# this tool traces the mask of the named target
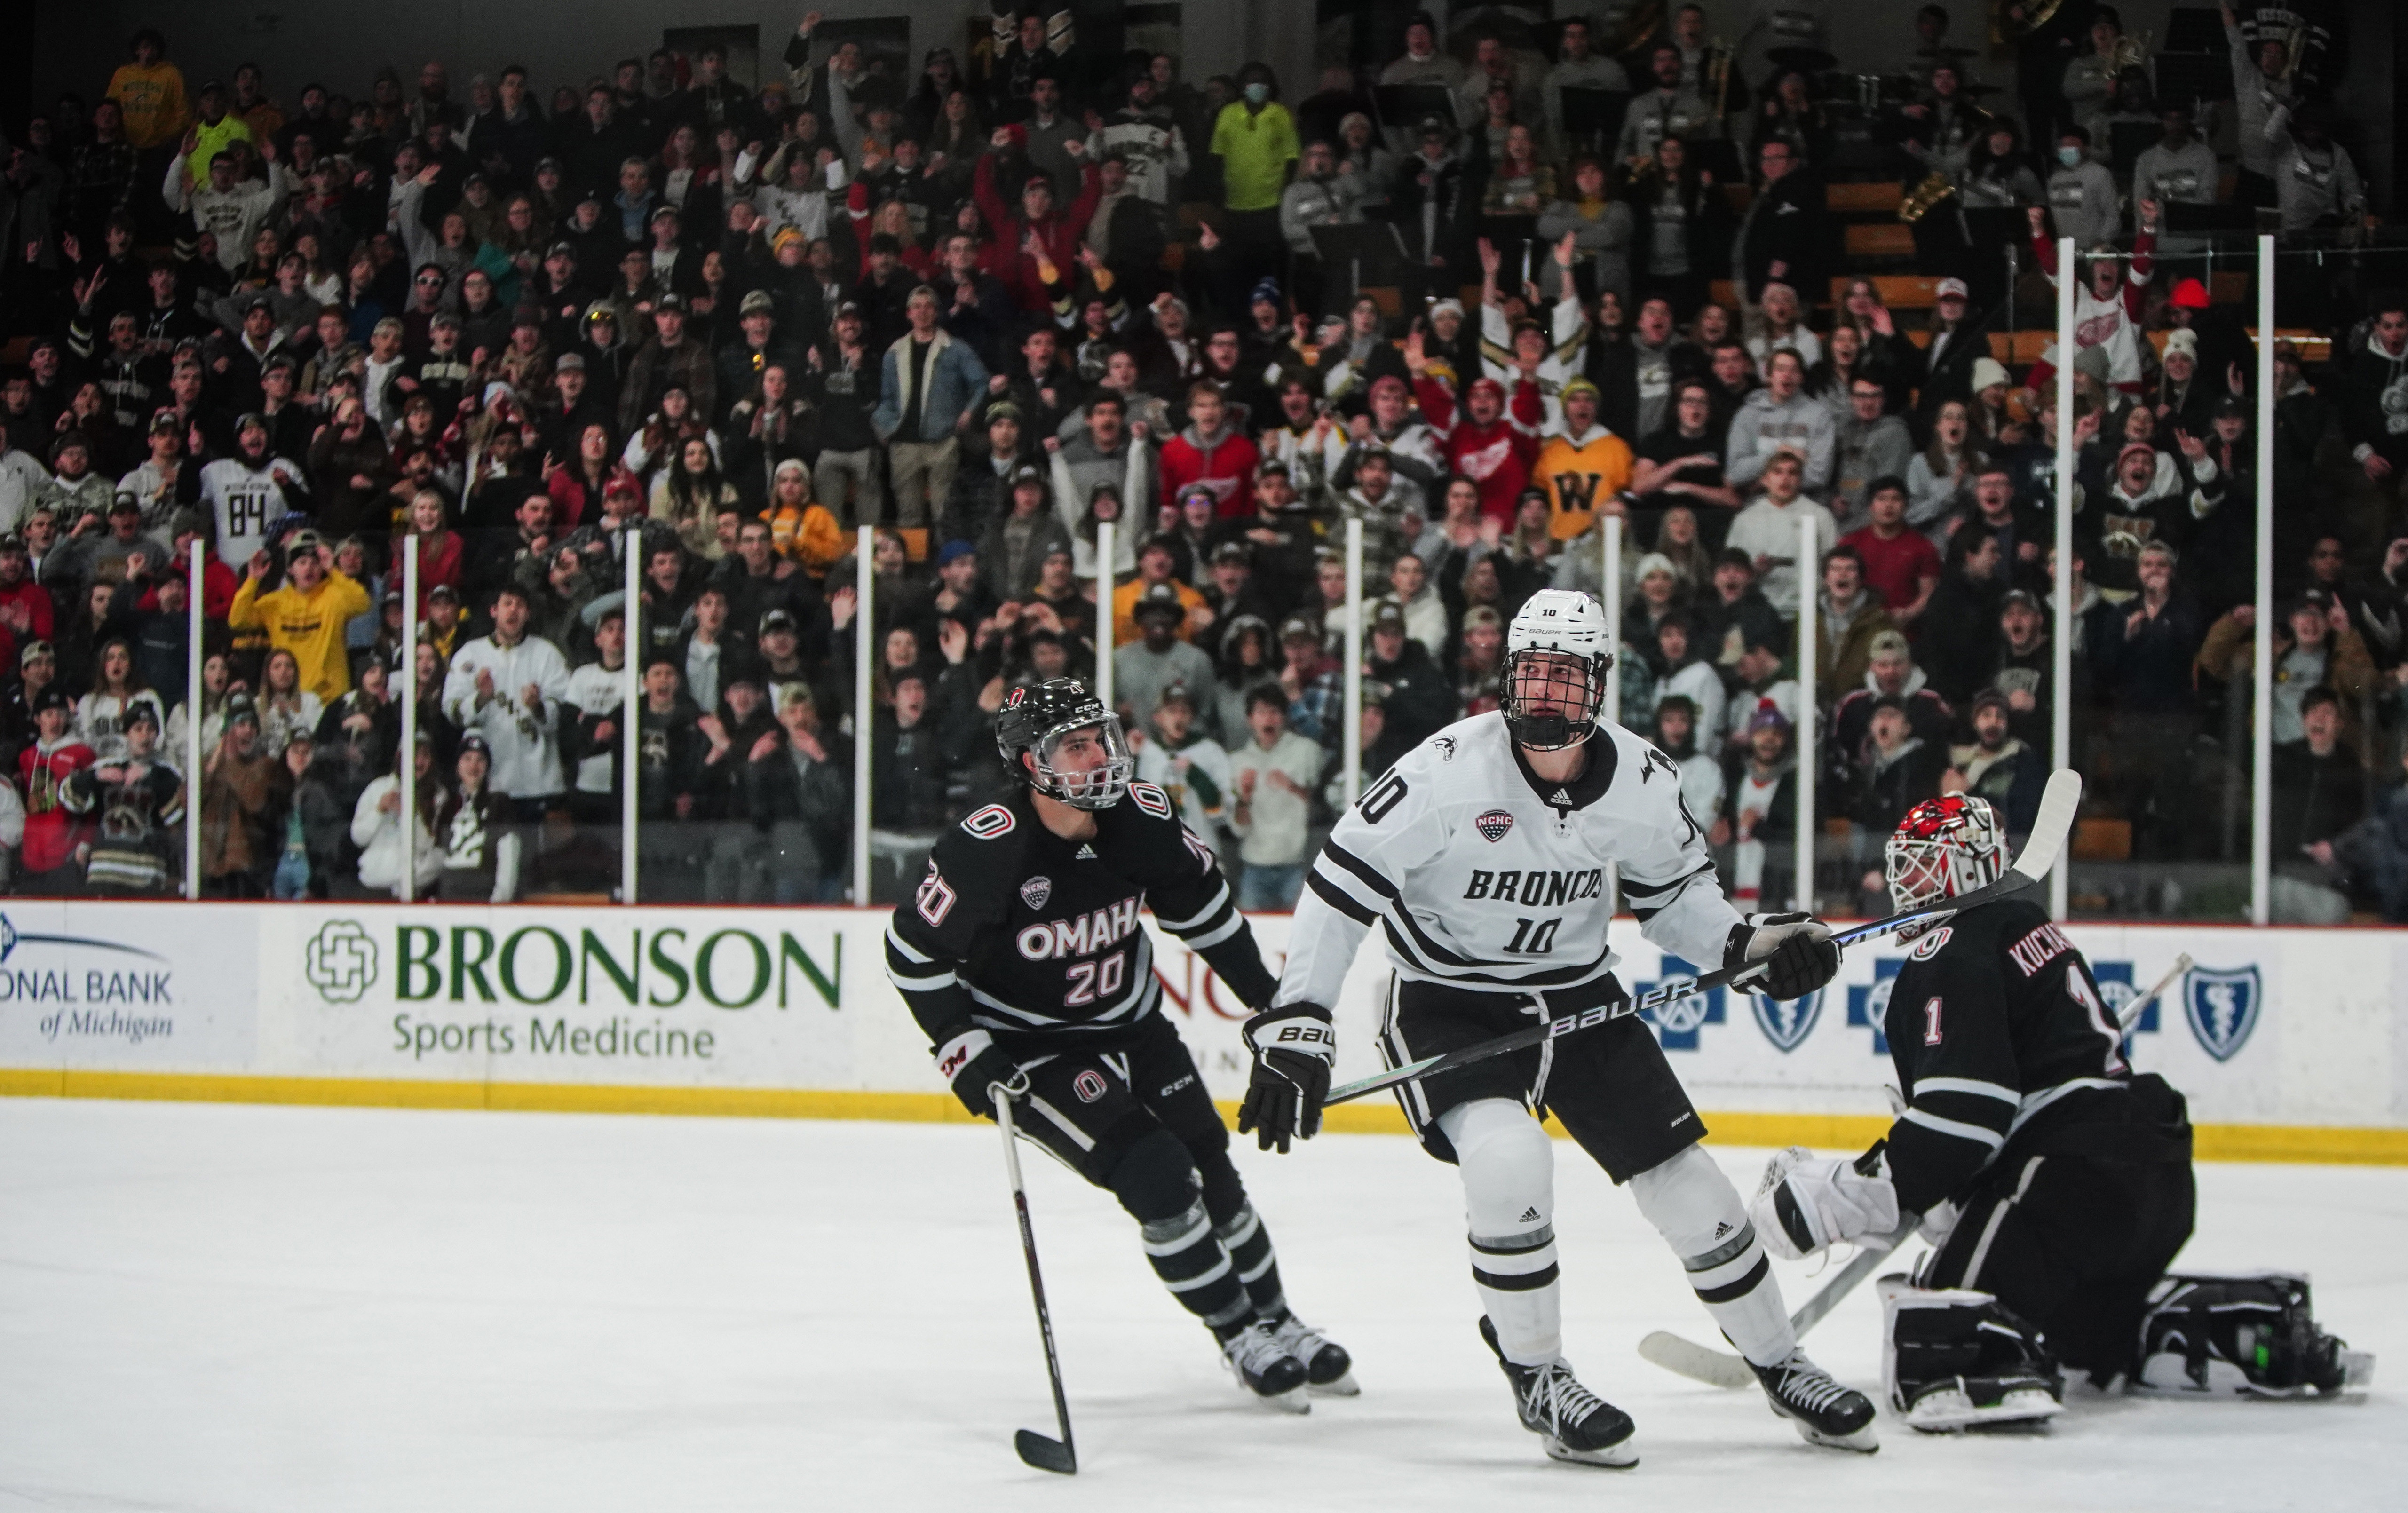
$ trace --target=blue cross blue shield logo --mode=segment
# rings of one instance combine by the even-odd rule
[[[2185,979],[2184,995],[2186,1014],[2195,1036],[2205,1050],[2219,1062],[2230,1060],[2247,1040],[2258,1021],[2262,1001],[2262,984],[2258,968],[2255,966],[2228,970],[2194,967]]]
[[[1875,961],[1875,980],[1870,985],[1852,985],[1847,988],[1847,1023],[1853,1027],[1870,1027],[1872,1032],[1872,1050],[1876,1056],[1887,1056],[1888,1049],[1884,1024],[1896,977],[1905,963],[1903,958],[1882,958]]]
[[[1669,1050],[1697,1050],[1702,1025],[1726,1021],[1725,990],[1715,988],[1701,995],[1689,997],[1657,1009],[1643,1010],[1641,1017],[1656,1026],[1662,1048]],[[1634,993],[1644,993],[1673,978],[1699,976],[1699,969],[1682,958],[1666,953],[1661,960],[1657,979],[1633,984]]]
[[[1756,1021],[1768,1038],[1784,1053],[1793,1052],[1812,1031],[1818,1018],[1823,997],[1823,990],[1817,990],[1801,998],[1784,1001],[1759,995],[1750,995],[1750,1001]]]

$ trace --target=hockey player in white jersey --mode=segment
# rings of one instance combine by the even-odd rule
[[[1312,868],[1291,928],[1287,962],[1273,1005],[1246,1024],[1256,1060],[1239,1124],[1268,1148],[1316,1133],[1335,1056],[1330,1009],[1365,933],[1382,929],[1393,965],[1379,1048],[1391,1067],[1625,997],[1607,942],[1609,864],[1650,941],[1700,964],[1762,964],[1740,984],[1787,1000],[1820,989],[1836,972],[1840,954],[1826,927],[1803,914],[1742,916],[1724,896],[1670,759],[1599,714],[1613,642],[1601,607],[1584,593],[1546,590],[1530,598],[1511,623],[1499,710],[1454,723],[1406,755],[1341,818]],[[1613,1466],[1636,1463],[1630,1419],[1580,1384],[1562,1354],[1550,1140],[1540,1120],[1552,1111],[1665,1236],[1716,1323],[1754,1366],[1773,1408],[1812,1443],[1873,1451],[1871,1402],[1834,1381],[1801,1351],[1741,1195],[1697,1142],[1705,1131],[1649,1028],[1628,1016],[1398,1088],[1408,1120],[1432,1155],[1459,1166],[1466,1191],[1472,1277],[1485,1314],[1480,1326],[1512,1385],[1522,1420],[1558,1460]]]

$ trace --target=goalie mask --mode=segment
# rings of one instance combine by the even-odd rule
[[[1063,677],[1010,692],[996,722],[997,746],[1007,764],[1037,792],[1078,808],[1096,811],[1112,806],[1125,791],[1136,765],[1118,718],[1078,680]],[[1084,748],[1089,741],[1101,745],[1101,760],[1088,766]],[[1063,764],[1066,746],[1079,753],[1071,765]],[[1032,755],[1033,764],[1021,762],[1023,751]]]
[[[1555,750],[1578,745],[1595,734],[1606,692],[1606,675],[1614,661],[1611,630],[1598,602],[1584,592],[1544,589],[1531,597],[1513,617],[1509,629],[1499,692],[1500,711],[1516,743],[1532,750]]]
[[[1885,877],[1897,908],[1903,911],[1973,891],[2001,878],[2008,860],[2003,830],[1992,806],[1981,798],[1954,793],[1921,802],[1909,811],[1885,847]]]

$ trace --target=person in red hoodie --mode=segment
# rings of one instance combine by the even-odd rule
[[[1081,191],[1066,213],[1056,213],[1055,190],[1050,177],[1027,167],[1025,127],[1010,125],[996,128],[990,150],[980,156],[973,177],[973,202],[993,231],[993,246],[1004,258],[995,271],[1023,310],[1035,315],[1050,310],[1052,300],[1039,266],[1042,261],[1060,272],[1079,265],[1078,250],[1102,193],[1096,165],[1083,162],[1084,144],[1075,137],[1064,141],[1064,150],[1081,164]],[[1023,170],[1016,210],[1007,205],[996,180],[1006,153]]]
[[[49,591],[34,579],[29,549],[22,535],[13,531],[0,536],[0,623],[5,623],[20,643],[51,638],[55,608]]]
[[[53,684],[43,688],[33,703],[37,741],[21,753],[19,763],[25,822],[15,892],[39,896],[63,896],[79,892],[83,858],[78,854],[88,839],[86,823],[65,806],[64,793],[68,778],[97,762],[94,750],[70,735],[73,708],[64,691]]]
[[[1210,379],[1198,379],[1189,387],[1187,408],[1190,424],[1163,446],[1159,467],[1161,496],[1164,501],[1177,500],[1187,485],[1200,482],[1214,492],[1217,520],[1243,519],[1254,514],[1253,480],[1260,457],[1254,443],[1228,424],[1227,406],[1218,386]]]
[[[1526,379],[1516,382],[1509,414],[1506,390],[1498,380],[1483,377],[1473,381],[1466,393],[1459,419],[1452,414],[1452,395],[1433,380],[1426,385],[1447,396],[1433,411],[1433,395],[1423,396],[1424,418],[1445,435],[1444,454],[1449,470],[1471,478],[1479,486],[1483,515],[1510,528],[1541,446],[1539,428],[1545,415],[1538,384]]]

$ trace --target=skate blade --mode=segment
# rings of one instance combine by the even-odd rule
[[[1816,1429],[1803,1420],[1792,1418],[1789,1421],[1804,1440],[1813,1445],[1867,1454],[1876,1453],[1880,1447],[1873,1425],[1869,1422],[1864,1428],[1844,1435],[1834,1434]]]
[[[1541,1435],[1543,1449],[1550,1458],[1568,1463],[1618,1469],[1635,1466],[1639,1462],[1639,1455],[1634,1444],[1627,1438],[1613,1445],[1594,1450],[1574,1450],[1553,1435]]]
[[[1993,1427],[2022,1426],[2039,1427],[2062,1409],[2062,1404],[2041,1389],[2007,1392],[1996,1405],[1975,1406],[1962,1392],[1949,1392],[1928,1395],[1902,1416],[1911,1429],[1925,1433],[1941,1434]]]
[[[1353,1397],[1360,1394],[1360,1387],[1354,1379],[1351,1369],[1328,1383],[1309,1383],[1309,1392],[1316,1396]]]
[[[2341,1391],[2344,1392],[2356,1392],[2367,1390],[2372,1385],[2376,1357],[2373,1351],[2344,1349],[2340,1356],[2344,1379]]]
[[[1297,1415],[1308,1415],[1311,1411],[1308,1388],[1302,1384],[1284,1392],[1270,1394],[1254,1392],[1252,1389],[1245,1389],[1257,1402],[1282,1412]]]

